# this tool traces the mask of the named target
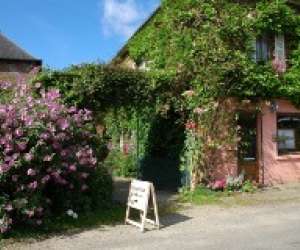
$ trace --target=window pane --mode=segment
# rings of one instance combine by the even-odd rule
[[[273,55],[275,47],[275,39],[273,35],[266,34],[262,36],[257,38],[256,41],[256,49],[255,47],[256,55],[256,61],[259,62],[265,62],[271,59]]]
[[[291,129],[279,129],[278,132],[278,137],[280,138],[278,144],[279,151],[280,150],[294,150],[296,149],[295,138],[295,130]]]

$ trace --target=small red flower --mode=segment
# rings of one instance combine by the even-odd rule
[[[195,122],[191,120],[190,120],[188,121],[187,121],[186,125],[186,129],[191,130],[195,129],[197,126]]]

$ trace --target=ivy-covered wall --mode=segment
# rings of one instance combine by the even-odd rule
[[[262,100],[271,100],[275,98],[286,99],[299,107],[300,101],[300,26],[299,5],[293,5],[290,1],[276,0],[243,1],[223,0],[217,1],[199,0],[163,0],[159,10],[143,28],[128,42],[127,49],[128,56],[138,64],[142,62],[147,62],[147,66],[153,71],[168,75],[174,88],[170,90],[172,98],[167,100],[169,105],[179,112],[187,114],[190,118],[188,126],[204,128],[207,133],[217,119],[222,120],[218,107],[228,98],[232,97],[258,104]],[[186,146],[184,152],[183,168],[186,169],[190,159],[194,159],[188,169],[196,179],[196,183],[208,176],[206,170],[216,168],[210,165],[209,160],[216,155],[204,154],[207,141],[207,134],[186,131]],[[256,40],[265,37],[280,37],[284,37],[286,60],[279,58],[272,51],[269,60],[257,62],[254,59]],[[215,137],[211,143],[215,147],[224,147],[223,141]],[[230,125],[235,128],[235,118],[231,117]],[[234,141],[235,133],[230,133],[229,137]],[[215,121],[209,118],[215,117],[217,111]],[[223,114],[227,112],[223,110]]]

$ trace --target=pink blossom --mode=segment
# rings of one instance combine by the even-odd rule
[[[48,175],[44,176],[41,180],[41,183],[44,184],[45,184],[49,181],[51,177]]]
[[[33,159],[33,154],[31,153],[27,153],[24,155],[24,159],[29,162]]]
[[[20,154],[18,153],[14,153],[12,156],[13,161],[14,160],[17,160],[19,158]]]
[[[66,134],[64,133],[59,133],[59,135],[58,133],[56,137],[57,139],[62,141],[66,139]]]
[[[88,160],[84,158],[82,159],[80,159],[79,162],[80,165],[84,165],[88,164]]]
[[[21,142],[17,143],[17,146],[18,148],[21,152],[26,150],[27,146],[27,142]]]
[[[94,165],[98,164],[97,163],[97,159],[96,158],[92,158],[91,160],[91,164]]]
[[[52,144],[53,148],[57,150],[61,149],[61,145],[56,141],[55,140]]]
[[[52,161],[53,157],[53,155],[46,155],[43,159],[44,162],[48,162]]]
[[[50,137],[49,133],[45,133],[47,132],[43,133],[40,135],[40,138],[44,140],[48,140]]]
[[[7,164],[4,164],[0,165],[0,173],[5,173],[9,171],[10,170],[10,166]]]
[[[41,207],[39,207],[35,210],[39,213],[42,213],[44,209]]]
[[[27,175],[30,176],[35,176],[36,175],[36,171],[30,168],[30,169],[27,170]]]
[[[59,90],[54,89],[52,90],[51,90],[47,92],[45,97],[51,101],[53,101],[59,98],[60,96]]]
[[[69,170],[72,172],[75,172],[77,169],[75,165],[74,164],[69,166]]]
[[[12,157],[10,156],[6,156],[4,159],[4,160],[6,163],[12,160]]]
[[[220,180],[218,180],[213,183],[212,188],[215,190],[223,190],[226,186],[226,180],[224,179]]]
[[[1,225],[0,228],[0,233],[4,234],[5,233],[8,231],[9,227],[5,225],[6,226]]]
[[[3,145],[7,144],[7,139],[2,137],[0,140],[0,144]]]
[[[5,205],[4,209],[9,212],[13,210],[13,207],[11,203],[10,203],[6,205]]]
[[[9,168],[13,167],[15,164],[15,160],[13,159],[9,161],[8,164]]]
[[[12,84],[9,82],[1,82],[0,84],[0,88],[4,90],[6,90],[10,88],[11,88]]]
[[[15,132],[16,137],[18,138],[22,136],[23,135],[23,131],[20,129],[16,129]]]
[[[200,115],[205,112],[205,110],[199,107],[194,109],[194,113]]]
[[[80,176],[85,179],[90,175],[87,173],[81,173]]]
[[[29,218],[32,218],[33,217],[35,213],[34,214],[34,210],[26,210],[25,213]]]
[[[60,177],[60,173],[57,171],[53,172],[51,174],[54,178],[58,179]]]
[[[62,157],[66,157],[69,153],[69,151],[65,149],[61,151],[60,154]]]
[[[12,152],[13,151],[13,147],[9,144],[7,145],[5,145],[5,149],[4,150],[5,154],[8,154]]]
[[[73,106],[69,108],[68,111],[70,114],[76,113],[77,112],[77,108]]]
[[[61,130],[66,130],[69,126],[69,122],[65,119],[59,119],[57,122],[57,123]]]
[[[24,121],[26,126],[32,126],[33,122],[33,118],[29,116],[27,116],[27,118],[26,116]]]
[[[277,72],[277,73],[282,74],[286,71],[286,67],[287,67],[285,60],[283,60],[275,58],[272,62],[273,69]]]
[[[33,181],[35,182],[31,182],[28,186],[29,189],[35,190],[38,186],[38,185],[37,181]]]

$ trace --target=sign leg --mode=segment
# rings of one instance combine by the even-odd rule
[[[141,232],[144,232],[145,231],[145,227],[146,219],[147,211],[143,211],[145,212],[142,212],[142,216],[141,227]]]
[[[152,198],[154,208],[155,222],[157,228],[159,229],[160,227],[160,225],[158,213],[158,209],[156,195],[155,190],[153,184],[151,184],[151,188]]]
[[[126,225],[130,215],[130,208],[131,207],[127,206],[126,213],[125,221],[125,225]]]

